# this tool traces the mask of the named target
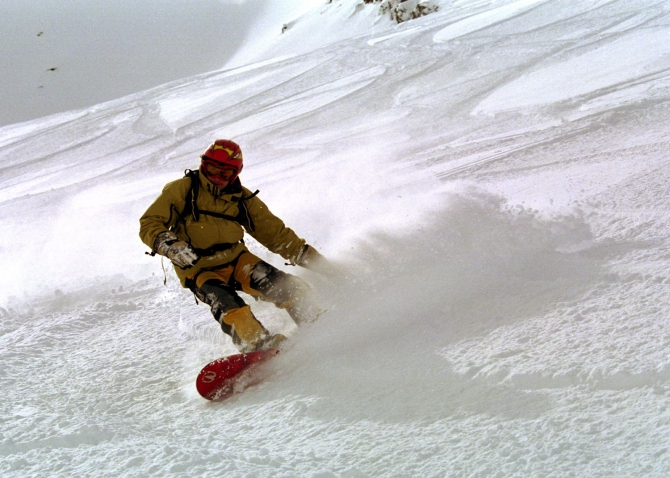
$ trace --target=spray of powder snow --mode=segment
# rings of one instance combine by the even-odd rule
[[[565,250],[591,240],[590,230],[579,214],[554,218],[542,218],[522,208],[509,208],[501,198],[476,190],[459,194],[444,194],[439,198],[446,207],[426,218],[424,225],[404,234],[379,233],[357,243],[348,262],[339,261],[332,266],[338,271],[333,279],[310,273],[308,277],[330,311],[315,324],[296,333],[293,347],[276,361],[275,378],[282,381],[281,393],[317,397],[322,405],[309,407],[313,413],[338,415],[338,411],[358,410],[361,418],[407,419],[445,416],[446,408],[483,406],[458,399],[463,386],[479,386],[451,372],[446,361],[439,354],[440,349],[493,328],[532,317],[551,307],[558,301],[583,294],[600,272],[601,263]],[[509,400],[536,400],[530,396],[517,397],[518,392],[500,389],[493,393],[510,394]],[[541,410],[545,403],[539,398],[527,410]]]

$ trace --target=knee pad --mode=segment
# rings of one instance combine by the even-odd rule
[[[270,287],[272,283],[276,280],[277,273],[282,273],[278,269],[263,261],[259,261],[253,268],[250,278],[250,283],[251,287],[261,292],[265,292],[266,289]]]
[[[210,306],[212,314],[217,321],[223,324],[221,319],[225,313],[233,309],[244,307],[246,304],[242,298],[236,292],[236,291],[221,281],[215,280],[211,280],[204,283],[198,291],[197,296],[202,301]]]
[[[255,266],[252,272],[250,284],[252,288],[259,291],[267,299],[276,303],[280,297],[287,294],[285,285],[287,274],[282,271],[263,261],[259,261]]]

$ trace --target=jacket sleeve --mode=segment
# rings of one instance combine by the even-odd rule
[[[164,188],[162,192],[149,207],[140,219],[140,230],[139,234],[142,241],[149,247],[153,249],[155,239],[158,234],[166,231],[176,223],[180,212],[185,208],[185,198],[188,191],[188,187],[191,180],[187,178],[188,184],[182,179],[168,183]]]
[[[301,238],[291,229],[285,226],[284,222],[272,213],[261,199],[256,196],[246,201],[247,208],[254,225],[254,231],[246,231],[253,237],[272,252],[278,254],[292,264],[294,264],[300,256],[305,246],[305,240]]]

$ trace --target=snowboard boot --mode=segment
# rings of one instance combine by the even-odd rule
[[[257,350],[262,350],[275,349],[280,347],[281,343],[287,340],[287,337],[282,334],[275,334],[269,336],[265,339]]]
[[[233,342],[242,353],[248,353],[256,350],[268,334],[268,332],[254,316],[250,307],[247,305],[242,307],[230,310],[223,315],[222,320],[229,328]]]
[[[276,347],[280,343],[287,339],[286,337],[280,334],[271,335],[255,317],[252,312],[250,307],[247,305],[243,307],[230,310],[223,316],[223,322],[230,327],[230,332],[233,342],[241,353],[247,353]]]

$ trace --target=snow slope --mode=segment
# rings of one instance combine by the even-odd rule
[[[670,465],[670,307],[668,181],[670,70],[670,1],[444,1],[440,12],[398,25],[377,16],[377,5],[335,0],[296,17],[284,34],[267,26],[268,49],[242,49],[229,68],[191,77],[96,106],[0,128],[0,256],[2,261],[1,384],[0,471],[3,476],[501,476],[666,476]],[[196,394],[193,382],[201,365],[232,350],[203,305],[198,305],[169,272],[165,287],[159,259],[146,256],[137,236],[137,219],[166,182],[191,166],[214,137],[233,137],[244,147],[246,164],[242,178],[294,229],[329,257],[340,272],[330,277],[295,270],[314,286],[329,311],[315,325],[297,331],[285,314],[259,302],[252,305],[269,329],[293,335],[292,346],[268,366],[266,381],[223,403],[207,403]],[[253,250],[280,267],[283,262],[252,243]],[[344,24],[337,38],[328,33]]]

